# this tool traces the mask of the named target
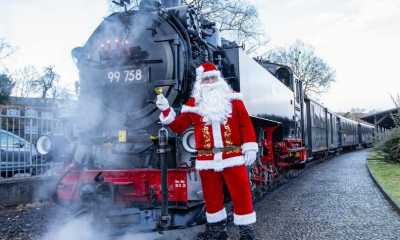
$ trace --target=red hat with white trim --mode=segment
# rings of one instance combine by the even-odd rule
[[[208,63],[204,63],[201,65],[196,69],[196,77],[197,79],[201,79],[211,77],[215,77],[219,78],[221,75],[221,73],[220,72],[214,64],[210,63],[206,62]]]

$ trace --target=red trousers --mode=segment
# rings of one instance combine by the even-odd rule
[[[224,220],[227,216],[224,204],[224,199],[223,182],[227,187],[233,204],[234,216],[234,223],[237,225],[248,225],[256,222],[256,215],[253,208],[252,196],[247,169],[244,165],[229,167],[217,172],[213,170],[203,170],[199,171],[202,183],[202,187],[205,201],[207,222],[212,223],[218,222]]]

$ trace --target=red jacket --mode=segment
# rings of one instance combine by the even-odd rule
[[[177,117],[173,109],[169,110],[166,116],[162,113],[160,116],[161,123],[169,125],[170,129],[179,134],[183,133],[190,126],[194,126],[196,150],[206,150],[214,148],[220,148],[233,145],[241,147],[240,149],[221,152],[216,154],[210,153],[197,153],[196,160],[196,169],[200,170],[211,169],[220,171],[225,168],[244,164],[244,160],[242,154],[246,151],[251,150],[258,151],[255,132],[248,113],[238,93],[232,93],[231,103],[232,107],[232,115],[223,123],[220,122],[208,124],[203,121],[203,117],[197,107],[193,97],[182,107],[181,114]]]

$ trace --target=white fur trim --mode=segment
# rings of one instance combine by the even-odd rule
[[[237,92],[233,92],[231,98],[233,100],[242,100],[243,99],[243,95],[241,93]]]
[[[245,152],[250,150],[258,152],[258,144],[255,142],[247,142],[243,144],[242,143],[241,149],[242,147],[242,153],[246,153]]]
[[[219,222],[226,219],[227,217],[227,213],[225,208],[224,208],[219,211],[215,213],[210,213],[206,212],[206,216],[208,224],[209,223],[214,223]]]
[[[196,68],[196,77],[201,77],[204,71],[204,70],[203,66],[200,66]]]
[[[221,129],[221,123],[219,122],[212,122],[212,131],[214,143],[214,147],[219,148],[220,148],[224,147],[222,138]]]
[[[181,109],[181,113],[189,112],[199,114],[198,107],[189,106],[187,105],[183,105]]]
[[[247,225],[252,224],[256,222],[256,214],[255,212],[251,212],[253,213],[242,215],[238,215],[234,213],[234,224],[237,225]]]
[[[221,159],[217,159],[219,154],[215,154],[214,159],[212,160],[196,160],[195,164],[196,164],[195,168],[197,169],[195,170],[208,170],[221,171],[226,168],[236,166],[244,165],[244,160],[243,156],[229,157],[231,158]]]
[[[216,70],[210,70],[212,71],[202,72],[201,77],[201,78],[214,77],[220,78],[221,74],[220,71]]]
[[[163,124],[167,125],[171,123],[175,120],[176,116],[176,115],[175,111],[171,108],[170,107],[170,111],[166,117],[164,117],[164,113],[163,115],[162,111],[159,117],[160,120],[162,124]]]

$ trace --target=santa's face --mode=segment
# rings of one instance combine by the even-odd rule
[[[218,79],[217,77],[213,76],[211,77],[207,77],[202,79],[201,83],[204,84],[210,84],[215,83]]]

